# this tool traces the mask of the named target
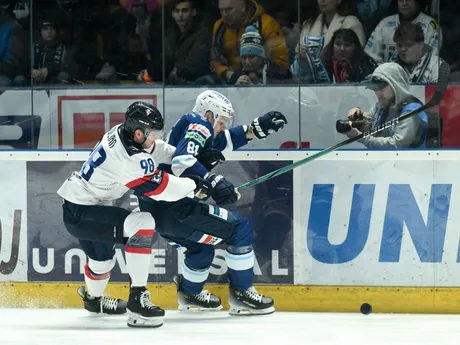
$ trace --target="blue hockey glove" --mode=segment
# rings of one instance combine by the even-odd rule
[[[270,133],[276,132],[284,127],[284,125],[288,123],[286,117],[282,113],[275,111],[271,111],[253,120],[251,124],[252,130],[255,136],[259,139],[265,139]]]

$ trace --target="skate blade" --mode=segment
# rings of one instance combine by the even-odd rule
[[[211,308],[207,308],[199,306],[193,305],[189,305],[179,304],[178,310],[183,311],[190,312],[194,312],[219,311],[223,309],[223,307],[221,304],[219,307]]]
[[[138,328],[154,328],[161,327],[163,324],[163,317],[150,317],[152,318],[142,317],[141,315],[129,312],[128,313],[128,317],[127,324],[129,327]]]
[[[126,313],[128,312],[117,314],[110,314],[97,312],[93,312],[86,310],[88,316],[92,318],[108,318],[106,317],[113,318],[126,316]]]
[[[268,308],[262,309],[252,309],[239,307],[239,308],[234,307],[230,307],[229,312],[230,315],[235,316],[250,316],[263,315],[267,315],[271,314],[275,312],[275,308],[273,306]]]

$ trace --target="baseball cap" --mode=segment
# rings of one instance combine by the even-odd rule
[[[388,81],[385,80],[377,76],[372,76],[369,80],[364,82],[366,85],[366,89],[369,89],[375,91],[379,91],[383,89],[389,85]]]

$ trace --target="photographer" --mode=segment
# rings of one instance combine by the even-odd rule
[[[351,138],[382,124],[394,119],[406,113],[419,108],[422,103],[410,93],[409,80],[409,76],[405,70],[398,64],[394,63],[384,63],[378,67],[373,73],[367,88],[374,91],[378,100],[376,104],[367,113],[363,113],[360,108],[352,108],[348,113],[348,121],[337,121],[337,131],[346,135]],[[424,111],[373,135],[357,140],[368,148],[424,148],[426,145],[428,126],[428,118]]]

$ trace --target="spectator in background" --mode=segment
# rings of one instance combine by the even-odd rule
[[[286,78],[282,76],[277,75],[278,68],[272,68],[270,60],[266,60],[266,54],[263,40],[256,28],[252,26],[248,26],[240,41],[240,56],[242,67],[241,69],[235,71],[228,84],[239,86],[262,85],[274,83],[275,79],[278,79],[279,83]]]
[[[377,25],[381,18],[385,17],[389,15],[389,11],[393,0],[352,0],[356,6],[357,10],[357,16],[363,25],[367,39],[372,32]]]
[[[264,9],[253,0],[219,0],[219,7],[222,17],[214,24],[211,54],[211,65],[212,69],[215,74],[209,78],[202,79],[197,83],[204,84],[212,83],[216,84],[225,83],[230,83],[235,72],[242,68],[241,61],[238,48],[241,37],[247,26],[252,26],[256,28],[265,43],[265,47],[266,59],[269,60],[272,67],[277,69],[279,74],[287,76],[288,68],[288,51],[283,33],[278,22],[272,17],[264,12]]]
[[[425,43],[423,28],[418,24],[407,22],[402,22],[397,28],[394,35],[394,41],[396,44],[397,57],[396,62],[400,64],[406,71],[409,74],[411,83],[436,83],[438,79],[439,68],[440,60],[437,55],[433,54],[433,48]]]
[[[421,24],[424,32],[425,42],[434,49],[434,54],[439,55],[438,49],[441,42],[440,28],[437,22],[431,17],[423,13],[421,10],[425,0],[398,0],[398,14],[392,15],[385,18],[379,23],[371,35],[365,48],[366,53],[369,55],[379,64],[384,62],[395,61],[397,57],[396,46],[393,40],[394,34],[396,29],[401,22],[409,22]]]
[[[176,0],[172,2],[172,16],[175,22],[165,33],[165,71],[167,84],[185,84],[194,82],[197,78],[210,73],[209,66],[209,56],[211,37],[210,30],[203,26],[198,15],[196,6],[193,1],[185,0]],[[152,63],[146,71],[142,71],[140,75],[140,80],[145,82],[158,81],[162,81],[162,73],[161,64],[156,63]]]
[[[24,76],[25,68],[24,64],[27,60],[26,52],[27,52],[24,32],[16,20],[10,17],[3,7],[0,7],[0,86],[23,86],[27,83]]]
[[[363,48],[355,31],[351,29],[338,29],[334,34],[329,44],[322,50],[321,55],[322,68],[324,68],[328,76],[327,80],[331,83],[358,83],[364,80],[371,75],[377,66],[375,62],[365,53]],[[321,82],[315,76],[314,71],[316,67],[308,54],[305,58],[301,56],[295,60],[291,69],[294,75],[300,79],[305,83],[316,83]]]
[[[32,78],[34,83],[45,83],[58,84],[65,83],[67,84],[72,83],[73,77],[77,74],[75,61],[74,60],[74,51],[68,48],[65,44],[61,43],[57,40],[55,24],[47,19],[40,22],[40,37],[38,41],[35,45],[34,60],[34,65],[32,71]]]
[[[374,71],[377,65],[364,51],[364,49],[361,45],[358,37],[353,29],[339,29],[334,34],[329,45],[326,46],[322,54],[322,59],[330,78],[333,83],[358,83],[369,77]]]
[[[353,121],[360,120],[361,124],[344,133],[350,138],[358,135],[375,127],[397,118],[405,113],[420,108],[422,103],[410,93],[409,76],[403,68],[397,63],[390,62],[381,64],[374,72],[367,87],[375,92],[377,98],[377,102],[367,113],[363,113],[360,108],[352,108],[348,113],[348,120]],[[388,126],[382,131],[358,140],[358,141],[368,148],[376,149],[383,148],[403,149],[404,148],[425,148],[428,131],[428,118],[426,112],[422,112],[403,121],[396,123],[392,126]]]
[[[319,13],[315,16],[309,19],[303,23],[300,35],[300,41],[296,48],[296,58],[300,56],[305,58],[307,54],[307,49],[306,38],[311,37],[324,37],[323,47],[327,46],[331,40],[335,31],[342,28],[346,28],[354,30],[358,37],[360,43],[364,48],[365,42],[365,37],[363,27],[360,21],[352,13],[350,5],[346,0],[318,0]]]

